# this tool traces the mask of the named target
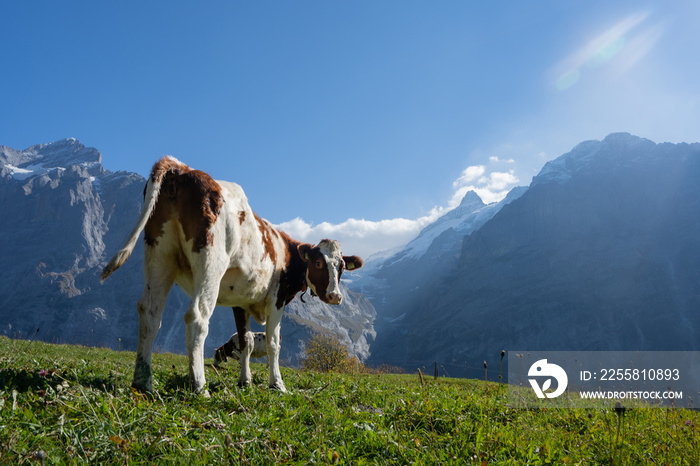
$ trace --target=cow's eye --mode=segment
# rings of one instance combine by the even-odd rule
[[[322,269],[323,265],[321,261],[317,261],[316,263],[316,267],[320,269],[321,267]]]

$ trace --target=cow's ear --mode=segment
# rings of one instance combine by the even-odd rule
[[[310,259],[310,255],[311,251],[313,248],[313,246],[307,243],[303,243],[298,245],[298,250],[301,257],[307,263]]]
[[[362,267],[363,263],[362,259],[357,256],[343,256],[343,259],[345,263],[345,269],[350,271],[358,269]]]

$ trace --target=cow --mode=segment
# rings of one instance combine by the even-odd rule
[[[216,181],[204,172],[194,169],[167,155],[154,164],[144,191],[144,204],[138,220],[123,246],[103,269],[101,276],[103,282],[129,258],[142,230],[144,234],[144,290],[137,304],[139,316],[139,336],[132,387],[143,392],[152,393],[151,353],[154,340],[160,327],[162,314],[169,291],[175,282],[192,298],[184,317],[186,324],[186,343],[189,362],[190,388],[196,393],[206,393],[204,367],[204,342],[208,332],[209,320],[216,305],[232,307],[241,350],[239,386],[246,387],[251,384],[250,357],[254,347],[254,336],[250,329],[250,316],[265,326],[270,388],[286,392],[279,368],[280,325],[284,308],[298,293],[308,288],[325,303],[337,305],[343,301],[339,281],[344,270],[357,270],[364,263],[358,256],[343,256],[338,241],[325,239],[314,245],[295,240],[253,212],[241,187],[233,182]]]
[[[221,362],[226,362],[229,356],[240,361],[240,343],[238,333],[234,333],[225,344],[216,349],[214,359],[214,366],[219,367]],[[260,358],[267,355],[266,335],[262,332],[256,332],[253,334],[254,338],[254,345],[250,357],[253,358]]]

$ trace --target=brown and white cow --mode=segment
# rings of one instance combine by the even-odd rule
[[[241,187],[234,183],[214,180],[204,172],[192,169],[172,157],[164,157],[154,165],[144,193],[144,205],[136,225],[128,237],[125,245],[111,260],[104,269],[101,277],[103,281],[124,264],[133,250],[141,231],[144,231],[144,291],[137,305],[139,316],[139,337],[134,375],[132,386],[147,393],[152,390],[151,356],[153,343],[161,322],[161,317],[169,291],[175,282],[193,298],[185,315],[186,336],[191,388],[197,393],[205,389],[203,350],[210,318],[216,305],[229,306],[233,308],[241,349],[239,386],[248,386],[251,381],[249,362],[254,345],[249,323],[250,316],[260,323],[265,324],[270,388],[286,391],[279,368],[280,324],[284,308],[297,293],[308,288],[327,304],[340,304],[342,296],[338,282],[343,271],[360,268],[363,263],[359,256],[342,256],[339,242],[332,240],[323,240],[316,246],[296,241],[253,212]]]

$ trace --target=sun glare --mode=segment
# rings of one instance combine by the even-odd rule
[[[634,34],[635,29],[641,24],[645,22],[649,16],[649,12],[639,12],[626,17],[604,32],[598,35],[565,59],[557,67],[555,85],[558,90],[565,90],[575,85],[580,79],[586,68],[590,69],[602,67],[611,62],[627,48],[629,43],[638,41],[638,35],[647,35],[645,31]],[[644,53],[650,49],[647,42]],[[639,55],[639,50],[630,52]],[[638,55],[633,62],[639,61]]]

